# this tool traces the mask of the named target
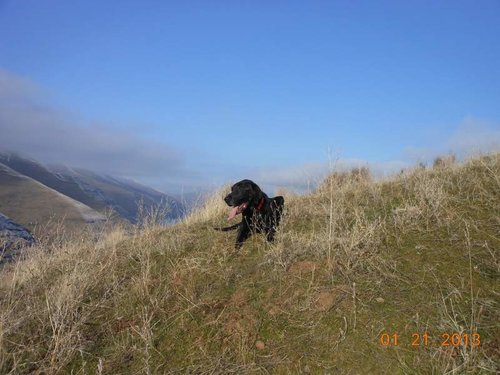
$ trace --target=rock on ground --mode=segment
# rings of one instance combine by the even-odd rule
[[[0,264],[12,259],[22,248],[33,245],[36,241],[32,234],[24,227],[16,223],[6,216],[0,213]]]

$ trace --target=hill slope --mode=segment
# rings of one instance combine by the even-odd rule
[[[64,218],[69,227],[77,227],[86,223],[104,220],[104,216],[91,208],[48,187],[26,176],[20,174],[1,163],[0,164],[0,211],[10,217],[20,224],[31,230],[38,226],[43,226],[52,219],[57,218],[61,219]]]
[[[175,199],[165,194],[131,180],[115,178],[111,176],[102,175],[80,168],[71,168],[59,165],[53,165],[48,167],[51,172],[60,177],[73,182],[77,184],[87,197],[91,197],[95,202],[96,208],[100,205],[107,207],[111,207],[121,216],[134,224],[137,220],[139,200],[140,200],[146,209],[159,205],[168,207],[167,219],[174,220],[180,218],[183,213],[183,209],[182,204]]]
[[[22,157],[14,153],[0,153],[0,162],[21,174],[29,177],[52,189],[53,189],[102,213],[109,207],[113,208],[121,217],[135,224],[138,214],[138,202],[141,201],[146,210],[158,205],[168,206],[169,211],[166,217],[172,220],[177,219],[182,216],[183,210],[182,206],[178,201],[171,197],[155,190],[131,181],[119,179],[95,173],[87,170],[59,165],[46,166],[34,160]]]
[[[311,195],[302,197],[286,194],[287,211],[276,242],[270,245],[259,236],[252,237],[237,254],[233,252],[234,235],[215,232],[210,227],[224,223],[227,210],[221,199],[223,191],[180,224],[167,228],[150,227],[129,237],[119,228],[107,231],[99,242],[67,243],[52,249],[49,257],[44,246],[34,249],[26,260],[9,266],[0,275],[0,372],[28,373],[32,372],[145,373],[326,373],[349,374],[410,373],[494,373],[499,371],[499,315],[500,154],[469,161],[463,165],[444,165],[428,170],[419,167],[384,182],[374,182],[364,173],[333,174]]]

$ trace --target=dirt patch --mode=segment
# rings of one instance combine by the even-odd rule
[[[226,312],[220,317],[223,324],[222,331],[225,342],[231,342],[240,338],[244,339],[249,345],[253,345],[249,340],[255,340],[257,333],[257,326],[258,321],[254,312],[247,302],[247,289],[241,288],[235,291],[228,300]]]
[[[335,305],[342,303],[351,293],[351,287],[343,285],[335,288],[331,290],[323,291],[319,292],[316,296],[314,306],[315,310],[320,311],[327,311],[331,309]]]
[[[278,306],[273,306],[269,309],[268,313],[269,315],[274,316],[275,316],[281,313],[282,311],[280,307]]]
[[[257,329],[258,323],[257,319],[251,310],[246,306],[239,312],[230,312],[224,320],[222,328],[222,332],[225,342],[238,342],[241,338],[250,345],[257,335]]]
[[[112,327],[112,329],[114,333],[118,333],[122,331],[130,328],[139,326],[139,322],[138,321],[134,319],[130,319],[118,318],[117,320],[113,322]]]
[[[326,291],[322,292],[320,292],[316,300],[315,306],[317,311],[326,311],[330,309],[335,303],[336,299],[336,294],[332,292]]]
[[[257,340],[255,344],[256,349],[261,350],[265,349],[265,343],[263,341],[259,340]]]
[[[236,290],[231,297],[230,300],[231,303],[237,305],[243,305],[246,301],[246,293],[245,289],[241,288],[237,290]]]
[[[320,267],[318,263],[311,261],[300,261],[291,265],[287,272],[289,272],[293,274],[299,274],[311,272],[318,270]]]
[[[176,270],[172,272],[171,277],[171,285],[176,288],[184,287],[190,282],[191,282],[190,278],[191,274],[187,271],[181,270]]]
[[[226,300],[215,299],[214,300],[208,301],[202,304],[201,308],[203,315],[210,315],[214,316],[214,318],[220,314],[224,309],[226,305]]]
[[[266,300],[268,300],[272,298],[274,293],[274,289],[271,287],[267,289],[264,296]]]

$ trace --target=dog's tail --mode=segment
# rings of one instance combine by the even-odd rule
[[[239,223],[228,227],[220,228],[214,227],[213,229],[220,231],[224,231],[222,232],[233,230],[237,228],[241,224]]]

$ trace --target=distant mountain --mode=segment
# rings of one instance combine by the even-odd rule
[[[121,216],[133,223],[137,221],[138,205],[140,201],[148,209],[154,206],[164,206],[168,208],[167,219],[174,220],[180,218],[183,213],[183,207],[181,203],[174,198],[165,194],[131,180],[98,174],[81,168],[70,168],[66,166],[58,165],[51,165],[47,169],[56,176],[77,184],[86,197],[96,202],[88,205],[96,207],[100,206],[111,207]]]
[[[0,163],[18,173],[34,180],[101,213],[109,207],[113,209],[118,215],[132,223],[136,223],[139,210],[139,201],[147,211],[154,206],[168,207],[167,220],[175,220],[181,217],[184,211],[183,205],[178,201],[170,196],[130,180],[100,174],[80,168],[73,168],[62,165],[45,165],[35,160],[23,157],[14,153],[0,153]],[[2,189],[2,184],[0,180],[0,192]]]
[[[84,223],[99,221],[105,219],[102,214],[86,205],[51,188],[0,163],[0,211],[14,220],[18,223],[32,230],[38,225],[43,225],[52,219],[60,219],[64,218],[67,224],[71,226],[79,226]]]

